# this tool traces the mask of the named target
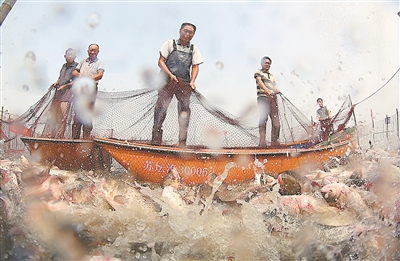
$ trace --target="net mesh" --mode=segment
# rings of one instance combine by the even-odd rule
[[[99,137],[147,142],[151,140],[154,117],[154,110],[158,95],[158,89],[141,89],[121,92],[98,92],[94,109],[88,116],[93,120],[92,136]],[[188,129],[187,146],[228,148],[247,147],[257,147],[259,142],[258,125],[258,120],[253,123],[248,123],[228,112],[215,107],[200,93],[196,90],[191,93],[190,101],[191,115]],[[67,102],[62,102],[54,100],[56,89],[50,88],[46,94],[35,104],[28,109],[23,115],[11,122],[4,122],[12,125],[16,134],[35,137],[62,139],[71,139],[73,119],[75,114],[74,104]],[[323,134],[319,125],[309,121],[283,94],[277,94],[277,100],[280,123],[280,136],[279,141],[282,145],[293,146],[311,146],[321,141]],[[163,144],[172,146],[178,144],[178,103],[175,96],[169,105],[166,118],[163,125]],[[333,128],[333,134],[343,129],[352,116],[353,108],[349,97],[343,104],[338,113],[334,115],[330,123]],[[271,124],[270,118],[267,123],[267,140],[270,140]]]

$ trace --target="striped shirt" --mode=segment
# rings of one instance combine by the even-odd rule
[[[274,76],[270,73],[263,71],[263,69],[257,69],[254,74],[254,78],[259,77],[260,77],[265,86],[270,90],[275,93],[275,89],[276,85],[274,78]],[[262,87],[256,82],[257,86],[257,96],[260,97],[266,97],[268,96]]]

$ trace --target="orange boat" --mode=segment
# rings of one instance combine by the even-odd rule
[[[204,148],[189,147],[184,149],[173,146],[162,145],[154,146],[144,142],[134,141],[127,141],[105,138],[95,138],[94,143],[99,145],[106,151],[128,171],[128,179],[138,179],[149,183],[161,184],[170,167],[176,167],[184,184],[203,184],[211,173],[221,175],[229,162],[235,162],[234,167],[230,168],[225,183],[237,183],[254,178],[256,173],[279,173],[288,170],[297,168],[305,164],[322,164],[332,158],[347,155],[356,148],[355,128],[349,128],[331,137],[330,142],[324,142],[308,148],[293,145],[275,149],[271,148],[228,148],[215,150]]]
[[[324,136],[320,125],[310,122],[282,93],[277,97],[280,125],[280,148],[258,148],[259,132],[258,121],[251,118],[239,118],[215,107],[197,91],[193,91],[191,97],[191,110],[197,113],[191,113],[187,139],[188,147],[183,149],[176,146],[180,128],[178,120],[178,100],[172,99],[163,126],[163,145],[154,146],[149,143],[152,137],[152,124],[154,120],[154,109],[158,96],[158,89],[133,90],[126,92],[97,92],[97,103],[100,109],[92,115],[93,128],[91,134],[96,138],[92,140],[70,140],[75,114],[71,103],[64,104],[54,99],[56,90],[49,88],[48,92],[26,112],[12,122],[7,122],[9,129],[18,132],[31,153],[33,158],[42,163],[50,162],[62,169],[76,170],[81,169],[104,169],[110,166],[110,155],[130,172],[130,177],[156,184],[160,184],[170,168],[175,166],[185,184],[200,184],[205,182],[211,173],[222,175],[228,163],[230,168],[225,183],[235,183],[254,178],[256,174],[267,173],[277,173],[298,167],[304,164],[321,164],[333,157],[342,156],[355,148],[355,128],[345,128],[353,113],[354,107],[351,103],[350,97],[344,101],[339,111],[331,120],[332,132]],[[15,125],[22,128],[10,128]],[[271,130],[268,124],[267,133]]]
[[[28,148],[29,151],[33,160],[42,164],[46,164],[54,162],[53,164],[61,169],[70,170],[79,170],[108,169],[111,164],[111,157],[103,151],[100,147],[96,145],[90,140],[55,139],[48,138],[21,137],[21,139]]]

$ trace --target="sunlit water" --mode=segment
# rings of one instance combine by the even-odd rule
[[[282,196],[275,178],[264,176],[259,187],[239,196],[234,197],[245,189],[251,188],[257,181],[250,181],[242,186],[221,184],[224,173],[213,184],[189,187],[157,186],[124,180],[125,173],[75,172],[51,169],[49,176],[43,166],[32,166],[22,158],[1,161],[2,181],[1,193],[2,221],[2,239],[2,260],[104,260],[108,257],[123,260],[396,260],[400,259],[399,228],[400,209],[399,188],[400,178],[397,155],[379,151],[369,151],[356,156],[344,165],[331,166],[331,173],[320,170],[309,170],[306,177],[315,177],[314,181],[320,182],[321,175],[334,175],[347,185],[352,177],[346,176],[356,170],[363,170],[363,181],[373,181],[379,191],[373,190],[373,185],[353,183],[353,187],[361,196],[367,208],[359,212],[352,203],[337,211],[324,205],[315,211],[309,211],[306,206],[299,206],[300,211],[282,202],[292,196]],[[310,196],[319,202],[324,201],[318,189]]]

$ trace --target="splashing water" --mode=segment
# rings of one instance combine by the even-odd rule
[[[230,169],[237,165],[233,162],[231,162],[226,165],[223,173],[215,178],[212,185],[212,191],[209,197],[207,198],[205,206],[205,210],[208,210],[209,209],[213,198],[216,192],[219,188],[226,178]]]
[[[340,182],[354,182],[354,170],[362,171],[363,178],[368,181],[369,190],[353,186],[349,191],[364,198],[366,206],[373,214],[368,217],[359,217],[360,209],[355,212],[346,204],[346,209],[339,209],[327,205],[322,196],[312,195],[297,195],[281,196],[279,190],[280,186],[272,182],[268,185],[259,184],[254,191],[254,180],[244,184],[230,184],[229,188],[223,182],[231,168],[238,167],[233,163],[227,164],[223,172],[208,185],[172,187],[161,187],[143,183],[132,184],[124,180],[124,176],[105,172],[72,172],[32,165],[22,158],[18,161],[3,160],[0,165],[2,171],[0,207],[5,207],[7,225],[10,229],[6,233],[13,239],[14,249],[20,249],[23,254],[41,260],[56,258],[67,260],[103,260],[107,257],[112,257],[116,260],[380,260],[396,260],[399,256],[399,242],[397,229],[399,219],[399,188],[400,180],[398,167],[394,167],[395,158],[380,159],[380,164],[357,157],[351,165],[334,167],[329,172],[309,170],[305,173],[315,184],[325,177],[336,176]],[[224,200],[223,193],[233,193],[234,191],[245,192],[239,200]],[[255,160],[254,164],[258,169],[258,173],[263,174],[261,161]],[[7,253],[10,258],[15,254],[11,251]]]

